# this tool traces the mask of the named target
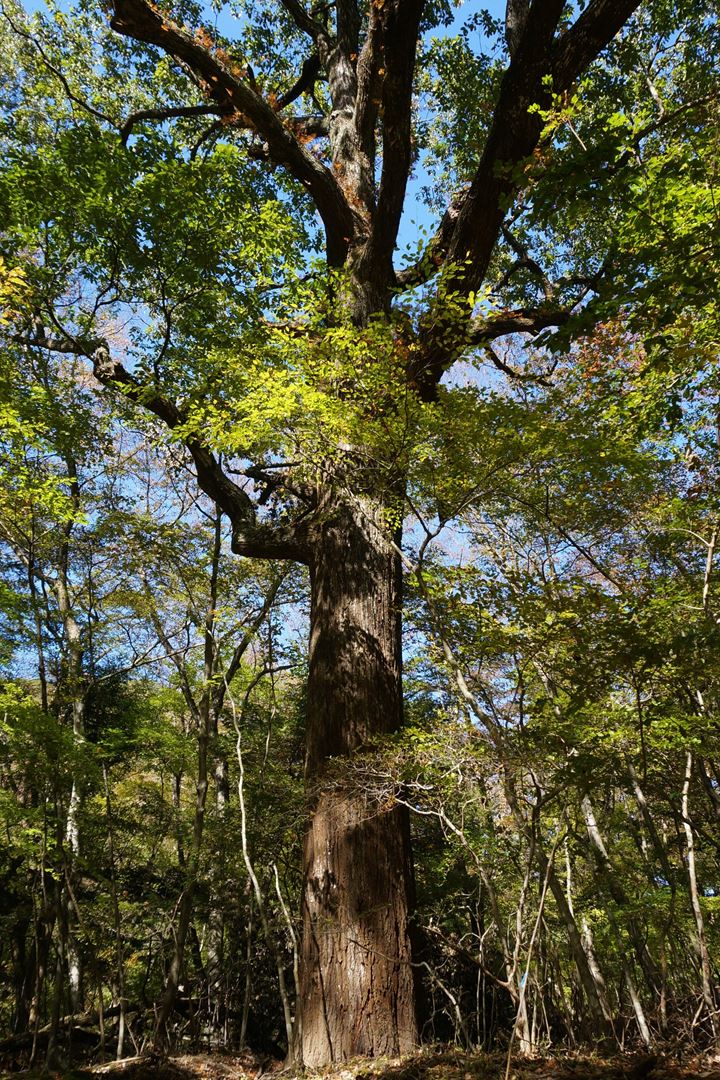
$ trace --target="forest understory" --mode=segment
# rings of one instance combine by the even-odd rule
[[[429,1049],[397,1059],[355,1059],[317,1072],[288,1069],[283,1062],[251,1054],[227,1054],[223,1053],[180,1055],[162,1059],[152,1054],[65,1071],[47,1072],[16,1070],[0,1073],[2,1080],[20,1076],[30,1079],[50,1076],[57,1080],[81,1080],[100,1076],[120,1080],[260,1080],[265,1076],[293,1080],[301,1076],[321,1076],[330,1080],[690,1080],[696,1078],[720,1080],[720,1061],[717,1055],[698,1055],[681,1060],[671,1055],[619,1054],[604,1058],[577,1053],[517,1057],[506,1053],[475,1053],[443,1048]]]

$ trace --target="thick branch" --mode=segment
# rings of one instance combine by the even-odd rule
[[[311,93],[320,73],[320,60],[318,54],[314,53],[303,62],[300,75],[292,87],[277,98],[277,107],[278,111],[285,108],[304,93]]]
[[[463,296],[477,289],[483,281],[507,210],[522,182],[521,164],[528,159],[538,145],[544,123],[536,106],[547,107],[551,101],[545,79],[550,73],[559,80],[554,89],[563,89],[585,69],[611,39],[638,5],[639,0],[594,0],[553,48],[553,40],[564,6],[563,0],[545,0],[531,6],[501,85],[499,97],[486,143],[473,181],[462,204],[444,254],[449,271],[444,287]],[[426,329],[428,345],[423,368],[426,377],[438,381],[456,351],[448,342],[448,328],[439,307]],[[463,329],[457,327],[458,345],[462,341]],[[430,397],[434,396],[432,386],[423,391]]]
[[[299,0],[279,0],[299,28],[313,39],[319,59],[326,73],[332,108],[327,125],[334,174],[347,197],[348,202],[357,212],[356,224],[358,233],[363,239],[367,232],[367,222],[374,205],[374,158],[357,134],[355,119],[358,90],[356,59],[359,46],[360,17],[357,0],[336,0],[336,37],[330,34],[325,24],[316,18],[321,6],[316,5],[311,16]],[[323,5],[326,15],[331,5]],[[371,10],[371,24],[375,17]],[[360,226],[359,218],[365,219]]]
[[[511,57],[515,54],[523,35],[529,12],[530,0],[507,0],[505,22],[505,38]]]
[[[542,79],[548,72],[548,61],[552,40],[564,6],[564,0],[545,0],[544,4],[534,4],[529,12],[521,38],[501,84],[500,93],[485,147],[476,173],[458,217],[447,254],[447,261],[458,266],[455,274],[459,291],[466,293],[475,290],[484,278],[508,203],[520,183],[516,170],[518,164],[529,156],[537,145],[544,124],[538,113],[529,111],[532,105],[546,102],[548,94]]]
[[[190,436],[182,439],[193,460],[199,486],[227,516],[233,527],[232,549],[237,553],[256,558],[272,558],[308,561],[308,553],[304,530],[296,530],[292,524],[275,526],[257,520],[253,500],[228,477],[213,454],[197,438]],[[13,340],[25,345],[56,352],[83,356],[91,361],[95,378],[104,386],[121,392],[124,397],[150,411],[171,430],[178,428],[186,419],[176,404],[151,385],[144,385],[119,362],[111,357],[105,341],[101,339],[76,339],[68,335],[57,337],[47,335],[38,322],[30,335],[13,335]]]
[[[371,236],[364,257],[383,285],[392,279],[392,259],[405,198],[406,187],[412,160],[412,137],[411,123],[413,78],[415,69],[417,41],[424,0],[386,0],[380,10],[383,56],[385,72],[382,88],[383,126],[383,163],[377,204]]]
[[[280,0],[281,5],[290,15],[298,29],[305,33],[315,41],[321,36],[325,35],[325,29],[323,25],[312,17],[306,10],[303,4],[298,0]]]
[[[359,48],[360,16],[357,0],[336,0],[337,37],[338,45],[348,55],[357,54]]]
[[[329,118],[329,132],[333,169],[350,202],[362,214],[365,221],[364,237],[367,233],[369,217],[374,205],[374,172],[373,163],[363,149],[357,136],[355,121],[357,90],[356,60],[358,31],[356,0],[342,0],[337,6],[337,39],[317,38],[319,54],[327,75],[332,108]]]
[[[339,266],[344,261],[349,242],[354,235],[359,222],[332,173],[301,144],[267,101],[260,96],[230,59],[219,50],[213,51],[203,42],[167,18],[143,0],[115,0],[111,26],[119,33],[159,47],[189,67],[198,77],[205,90],[221,108],[241,114],[266,143],[272,159],[283,165],[306,189],[313,200],[325,226],[329,262]]]
[[[561,36],[553,51],[552,68],[554,91],[560,92],[568,88],[600,53],[619,31],[639,5],[639,0],[592,0],[568,31]]]
[[[542,121],[538,113],[529,111],[535,105],[543,105],[549,98],[542,79],[548,74],[553,74],[553,89],[557,92],[565,89],[597,56],[619,30],[638,5],[640,0],[593,0],[571,28],[552,47],[553,37],[564,6],[562,0],[547,0],[533,4],[524,22],[523,32],[501,86],[500,96],[486,144],[478,169],[457,222],[448,251],[448,260],[463,265],[462,290],[467,292],[475,289],[482,282],[509,201],[520,184],[516,168],[536,148],[542,129]]]
[[[571,313],[570,308],[520,309],[509,311],[502,311],[487,317],[475,320],[470,327],[468,338],[470,345],[482,344],[510,334],[521,333],[536,334],[545,329],[562,325],[568,321]]]
[[[357,88],[355,108],[355,127],[361,148],[370,161],[374,162],[376,150],[375,139],[375,131],[382,92],[382,78],[379,73],[381,69],[382,49],[381,42],[382,32],[378,5],[370,4],[368,29],[357,64]]]
[[[420,259],[415,263],[397,272],[396,281],[399,289],[407,289],[427,282],[439,269],[446,257],[455,224],[469,189],[465,187],[454,194],[436,232],[427,245]],[[589,277],[567,277],[558,280],[554,285],[548,281],[539,264],[529,256],[526,250],[509,231],[501,227],[504,236],[519,258],[519,263],[531,270],[543,281],[543,287],[547,290],[547,285],[560,287],[575,284],[596,288],[601,274],[605,270],[605,266],[596,274]],[[678,108],[647,124],[633,134],[633,142],[637,145],[646,137],[680,119],[688,112],[702,109],[709,104],[717,102],[717,95],[710,94],[682,104]],[[605,174],[615,173],[632,160],[632,153],[626,150],[613,164],[607,167]]]
[[[565,308],[553,307],[501,311],[485,317],[476,319],[460,328],[454,347],[435,353],[426,352],[412,369],[410,376],[412,381],[418,388],[421,398],[426,401],[435,400],[437,385],[443,373],[452,361],[456,359],[468,348],[484,346],[491,360],[497,367],[513,377],[520,378],[529,377],[505,364],[489,347],[490,343],[500,338],[513,334],[529,334],[534,336],[546,329],[563,325],[569,319],[572,312],[572,304]],[[532,376],[535,381],[545,381],[543,376]],[[439,357],[438,366],[433,367],[435,356]]]
[[[137,111],[129,116],[120,130],[120,137],[124,146],[127,142],[135,125],[146,120],[155,120],[162,121],[174,118],[188,118],[197,116],[220,115],[228,112],[215,105],[197,105],[195,106],[184,106],[148,109]]]
[[[396,273],[396,283],[400,289],[407,289],[426,282],[437,272],[445,259],[456,224],[468,193],[469,188],[465,187],[453,195],[436,232],[427,245],[420,258],[416,263]]]
[[[514,266],[518,269],[524,268],[539,280],[547,301],[551,301],[554,289],[552,283],[541,266],[530,254],[526,246],[506,227],[502,225],[502,233],[503,237],[518,259]]]
[[[484,345],[484,351],[487,356],[495,367],[504,374],[515,380],[543,385],[547,387],[551,385],[548,374],[543,374],[524,371],[516,368],[501,357],[489,343]]]
[[[428,279],[444,261],[457,264],[451,289],[466,293],[474,291],[484,278],[510,196],[517,188],[516,165],[531,154],[540,137],[542,122],[538,114],[529,112],[531,106],[548,98],[542,80],[546,73],[551,43],[564,6],[563,0],[545,0],[544,4],[536,4],[513,25],[512,60],[502,80],[499,97],[483,153],[472,184],[454,196],[433,238],[418,264],[401,272],[396,278],[401,286],[416,285]]]

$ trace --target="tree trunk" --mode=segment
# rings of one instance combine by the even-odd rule
[[[712,969],[708,947],[697,879],[695,853],[695,843],[693,825],[689,815],[689,795],[694,761],[692,752],[688,751],[686,757],[686,765],[682,796],[682,818],[686,841],[686,860],[692,908],[696,926],[696,941],[701,971],[703,1000],[707,1010],[713,1041],[717,1046],[720,1040],[716,1020],[716,1008]]]
[[[15,1034],[27,1031],[30,1008],[27,991],[28,987],[26,976],[28,968],[27,945],[27,935],[31,920],[23,905],[19,907],[10,932],[10,950],[12,961],[12,979],[14,991],[14,1003],[11,1024],[11,1031]]]
[[[214,858],[210,874],[210,890],[207,929],[207,985],[208,1007],[211,1025],[221,1031],[221,1043],[225,1046],[227,1024],[225,994],[225,923],[222,893],[225,875],[223,863]],[[212,768],[215,784],[215,804],[217,825],[221,830],[225,828],[226,811],[229,793],[228,762],[224,757],[217,757]],[[217,736],[217,717],[214,717],[213,739]]]
[[[108,846],[110,873],[110,890],[112,901],[114,930],[115,934],[116,968],[114,975],[114,987],[113,994],[117,999],[119,1011],[118,1031],[116,1049],[116,1060],[122,1060],[124,1049],[126,1021],[125,974],[124,950],[121,915],[118,895],[113,820],[107,764],[103,763],[102,769],[103,775],[107,824]],[[102,997],[98,1005],[102,1016]]]
[[[160,1053],[172,1042],[169,1022],[176,1001],[184,964],[186,942],[193,915],[204,829],[205,806],[208,787],[207,766],[208,720],[206,699],[199,718],[198,755],[195,810],[192,840],[189,856],[185,857],[182,850],[180,818],[178,821],[178,859],[185,872],[185,879],[174,936],[173,952],[167,972],[163,997],[159,1008],[154,1039],[155,1050]],[[178,775],[177,807],[180,811],[179,784],[181,779]]]
[[[591,949],[584,944],[574,916],[567,902],[564,890],[552,867],[548,868],[548,860],[542,849],[538,848],[537,858],[541,873],[548,873],[548,881],[550,889],[553,894],[558,912],[566,927],[569,948],[587,1001],[592,1020],[592,1035],[600,1038],[600,1042],[609,1044],[612,1037],[612,1015],[605,991],[604,981],[595,957]]]
[[[566,896],[566,892],[540,842],[539,837],[535,837],[535,857],[541,874],[547,877],[548,885],[553,895],[559,915],[566,927],[568,944],[582,988],[585,994],[592,1020],[592,1036],[599,1034],[601,1042],[610,1045],[613,1030],[611,1010],[606,995],[604,981],[591,949],[587,950],[580,933],[572,907],[572,896]],[[522,809],[505,770],[504,791],[517,827],[527,835],[531,843],[532,837],[526,815]]]
[[[356,1056],[396,1055],[410,1050],[418,1041],[414,971],[411,965],[410,921],[413,898],[413,879],[407,809],[397,805],[380,806],[356,788],[344,767],[331,774],[331,758],[355,756],[373,737],[398,730],[402,722],[401,652],[401,565],[380,505],[365,497],[354,503],[336,501],[324,519],[310,565],[312,591],[306,769],[311,815],[304,846],[302,985],[302,1041],[304,1065],[314,1067]]]

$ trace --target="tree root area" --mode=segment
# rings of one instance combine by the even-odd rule
[[[34,1078],[43,1075],[54,1080],[89,1080],[96,1077],[106,1077],[110,1080],[257,1080],[270,1075],[279,1080],[296,1080],[299,1074],[285,1070],[279,1061],[261,1063],[250,1055],[227,1055],[218,1053],[175,1056],[163,1060],[153,1056],[137,1057],[82,1069],[46,1073],[3,1071],[0,1065],[0,1080],[12,1080],[16,1077]],[[510,1080],[692,1080],[720,1080],[720,1057],[697,1057],[680,1062],[669,1058],[632,1055],[604,1059],[578,1055],[563,1055],[552,1057],[513,1058],[509,1072]],[[327,1068],[321,1073],[304,1073],[305,1078],[315,1077],[324,1080],[505,1080],[507,1061],[506,1055],[446,1052],[438,1054],[421,1053],[394,1060],[358,1060]]]

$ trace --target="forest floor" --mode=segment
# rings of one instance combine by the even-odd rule
[[[129,1059],[66,1072],[34,1073],[2,1072],[0,1067],[0,1080],[10,1080],[22,1076],[26,1080],[43,1075],[54,1080],[90,1080],[101,1077],[111,1080],[262,1080],[296,1080],[297,1075],[284,1069],[281,1062],[266,1062],[262,1065],[246,1056],[236,1056],[217,1053],[178,1056],[162,1061],[150,1057]],[[720,1058],[699,1057],[679,1062],[664,1057],[634,1056],[618,1056],[608,1059],[576,1055],[512,1059],[509,1073],[511,1080],[695,1080],[720,1080]],[[360,1060],[325,1070],[320,1074],[303,1074],[306,1079],[312,1075],[317,1080],[505,1080],[507,1060],[506,1054],[471,1054],[454,1051],[436,1053],[420,1053],[396,1060]]]

